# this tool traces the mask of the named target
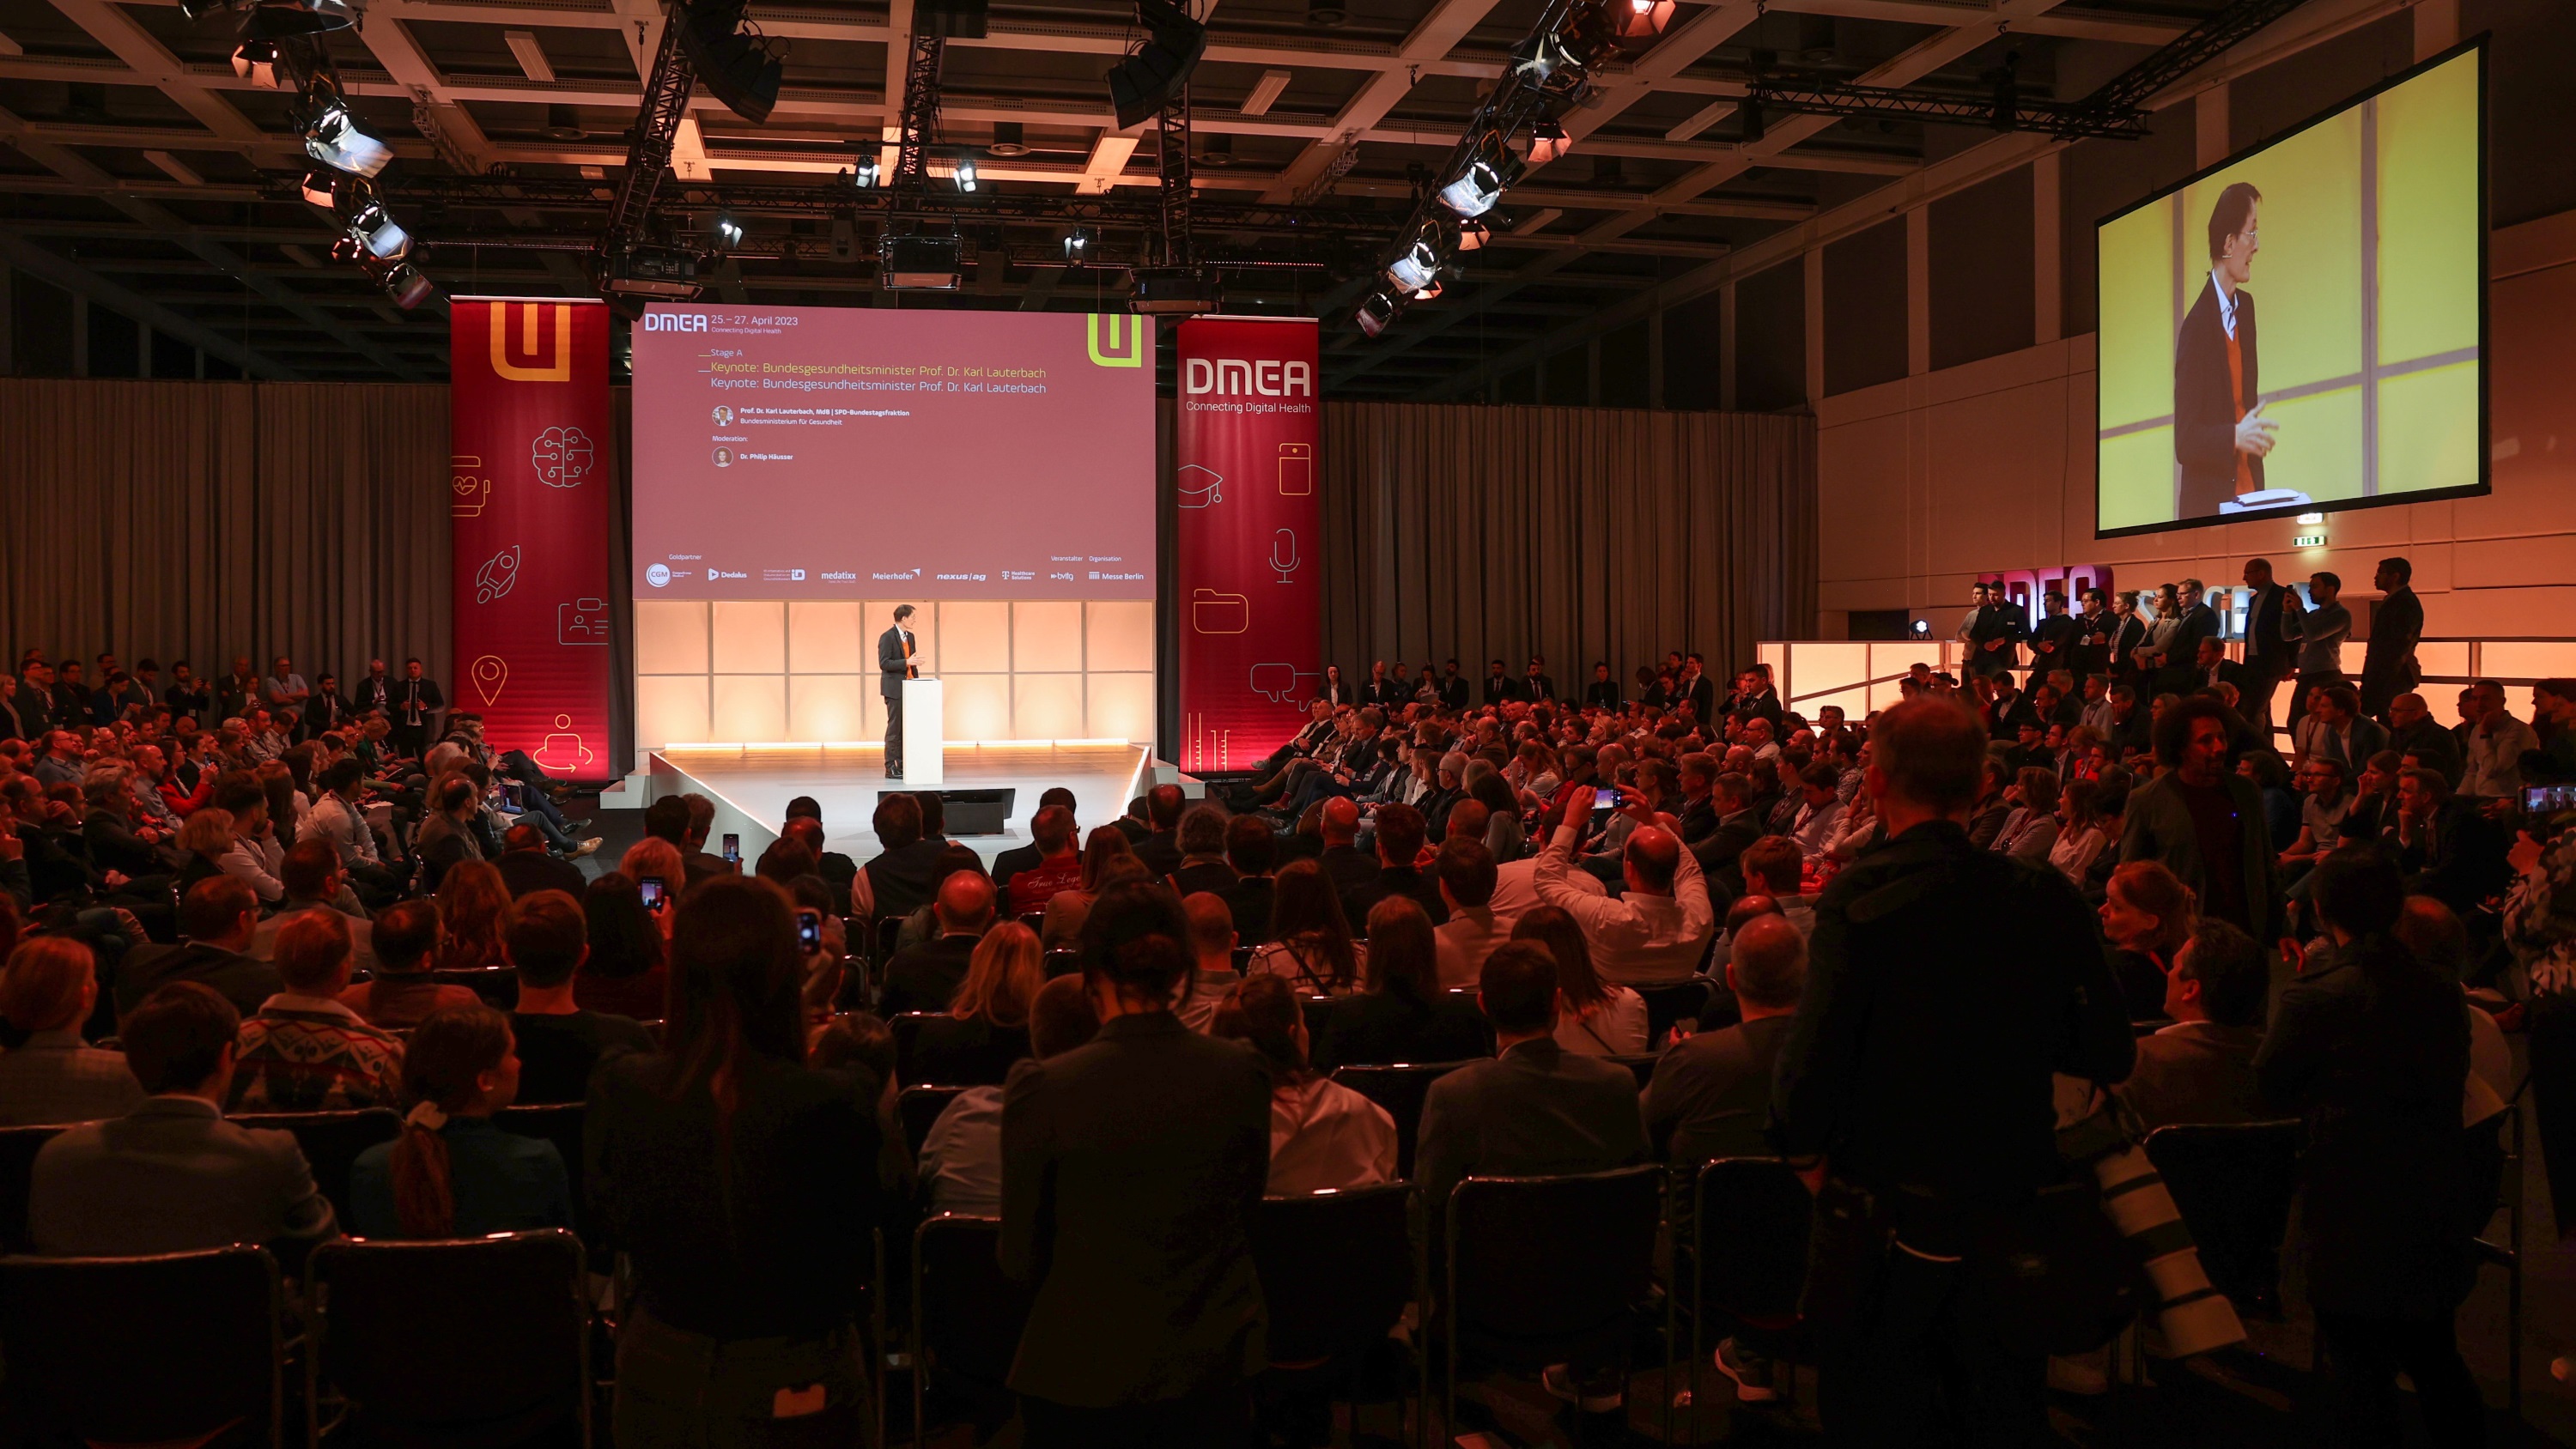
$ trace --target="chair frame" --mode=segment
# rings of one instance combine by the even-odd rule
[[[2522,1110],[2518,1091],[2515,1100],[2508,1102],[2502,1115],[2506,1141],[2501,1188],[2507,1222],[2505,1242],[2497,1243],[2484,1231],[2471,1244],[2480,1265],[2503,1267],[2507,1280],[2507,1322],[2508,1408],[2516,1425],[2524,1422],[2523,1393],[2524,1246],[2525,1144]]]
[[[254,1254],[265,1267],[268,1291],[267,1318],[269,1326],[269,1449],[285,1449],[285,1409],[284,1396],[290,1340],[286,1332],[287,1303],[283,1274],[275,1257],[264,1245],[234,1244],[219,1248],[176,1253],[117,1257],[55,1258],[16,1254],[0,1257],[0,1263],[41,1263],[50,1267],[74,1267],[84,1265],[137,1265],[179,1259],[192,1259],[219,1255]],[[313,1354],[307,1345],[308,1363]]]
[[[1001,1218],[944,1212],[925,1218],[915,1229],[910,1275],[911,1289],[910,1364],[913,1440],[916,1449],[926,1446],[927,1356],[924,1341],[926,1331],[921,1243],[924,1235],[935,1223],[964,1221],[991,1224],[998,1235]],[[879,1394],[878,1443],[885,1443],[883,1393]],[[883,1238],[879,1233],[879,1275],[882,1280]],[[882,1296],[877,1311],[881,1338],[882,1334]],[[885,1356],[881,1350],[874,1356],[881,1362]]]
[[[1408,1301],[1418,1308],[1425,1303],[1427,1295],[1427,1243],[1416,1233],[1406,1253],[1412,1270]],[[1304,1197],[1385,1193],[1398,1188],[1407,1205],[1408,1221],[1421,1196],[1419,1184],[1404,1178],[1392,1182],[1345,1190],[1341,1193],[1308,1194]],[[1427,1421],[1428,1389],[1428,1354],[1417,1353],[1417,1406],[1423,1413],[1420,1422]],[[1403,1410],[1402,1395],[1400,1389],[1397,1396],[1399,1441],[1403,1436]],[[1360,1401],[1354,1398],[1351,1402],[1353,1433],[1357,1434]],[[1264,1201],[1284,1201],[1297,1199],[1271,1195]]]
[[[561,1228],[546,1228],[502,1235],[514,1239],[556,1235],[570,1239],[582,1268],[573,1285],[573,1300],[581,1315],[578,1353],[579,1379],[577,1416],[582,1449],[591,1449],[595,1442],[595,1402],[598,1383],[591,1342],[599,1316],[588,1292],[588,1254],[577,1233]],[[321,1362],[330,1324],[327,1294],[312,1294],[312,1309],[304,1342],[305,1449],[319,1449],[324,1436],[344,1423],[348,1412],[344,1397],[340,1414],[328,1425],[320,1423],[320,1398],[325,1382]],[[429,1247],[452,1241],[481,1242],[489,1239],[435,1240],[415,1245]],[[416,1246],[412,1244],[378,1243],[369,1246]],[[336,1245],[324,1244],[316,1251],[327,1251]]]

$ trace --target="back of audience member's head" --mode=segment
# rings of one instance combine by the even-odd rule
[[[428,802],[434,814],[452,817],[471,808],[479,797],[474,782],[461,773],[447,775],[437,779],[429,789]]]
[[[800,994],[804,968],[788,896],[774,883],[750,877],[716,876],[692,890],[674,922],[670,946],[668,1053],[677,1062],[682,1085],[709,1087],[721,1111],[729,1113],[742,1059],[751,1054],[791,1063],[804,1060],[804,1033]]]
[[[310,901],[320,899],[328,893],[342,868],[337,848],[328,841],[317,837],[300,840],[286,851],[280,870],[279,880],[287,894],[294,899]]]
[[[690,846],[703,845],[712,830],[717,810],[712,799],[695,791],[680,796],[688,812],[686,844]]]
[[[755,866],[755,875],[782,885],[799,877],[816,874],[820,862],[814,851],[801,841],[782,836],[764,849]]]
[[[688,833],[689,813],[687,804],[680,796],[663,796],[645,808],[644,830],[648,837],[666,841],[676,846],[685,842]]]
[[[534,852],[547,848],[546,837],[532,824],[522,822],[511,825],[504,835],[504,847],[509,853]]]
[[[1669,894],[1674,888],[1681,856],[1681,843],[1672,833],[1647,825],[1631,833],[1623,850],[1623,863],[1633,888],[1656,894]]]
[[[204,878],[189,888],[181,903],[179,924],[182,935],[190,940],[210,943],[232,939],[237,934],[248,935],[243,929],[245,916],[256,918],[258,899],[250,886],[236,877],[221,875]]]
[[[919,799],[907,792],[883,796],[874,813],[873,828],[884,851],[891,852],[915,844],[924,837],[922,807]]]
[[[1561,967],[1554,953],[1538,941],[1514,940],[1496,948],[1481,965],[1478,986],[1480,1003],[1497,1032],[1520,1036],[1550,1032],[1556,1021]]]
[[[210,862],[215,861],[234,846],[234,819],[230,812],[209,805],[196,810],[182,822],[176,840],[178,845],[198,858]]]
[[[1160,784],[1150,788],[1146,796],[1152,827],[1158,833],[1176,829],[1186,804],[1186,796],[1177,784]]]
[[[1088,1043],[1096,1035],[1100,1024],[1095,1004],[1084,989],[1082,976],[1068,975],[1051,978],[1036,992],[1029,1021],[1033,1054],[1041,1060],[1054,1057]]]
[[[1351,931],[1334,881],[1317,860],[1299,860],[1281,869],[1277,877],[1271,923],[1274,939],[1301,944],[1301,950],[1320,946],[1340,977],[1335,986],[1348,981],[1355,965],[1349,946]]]
[[[1757,891],[1740,897],[1730,905],[1724,921],[1724,928],[1731,936],[1752,919],[1765,915],[1785,915],[1784,909],[1773,896]]]
[[[394,903],[375,917],[370,940],[380,973],[400,975],[427,972],[436,965],[445,930],[435,901],[428,898],[413,898]]]
[[[2390,932],[2397,926],[2405,899],[2404,878],[2394,863],[2377,849],[2350,846],[2334,851],[2319,861],[2312,874],[2311,900],[2323,925],[2356,938]]]
[[[1557,980],[1563,1009],[1581,1013],[1608,999],[1608,993],[1594,965],[1589,942],[1580,924],[1563,907],[1541,905],[1523,913],[1514,924],[1510,939],[1515,942],[1532,942],[1545,947],[1559,966]]]
[[[942,878],[936,893],[934,910],[942,934],[981,934],[994,922],[995,894],[991,880],[977,869],[953,869]]]
[[[49,1032],[77,1024],[94,999],[87,995],[95,980],[95,958],[89,945],[67,936],[34,937],[17,945],[7,955],[5,969],[0,969],[0,1018],[21,1033]]]
[[[441,1008],[420,1021],[406,1043],[401,1066],[401,1097],[407,1116],[394,1145],[390,1164],[394,1202],[403,1238],[436,1239],[455,1236],[456,1210],[452,1165],[447,1143],[439,1130],[449,1118],[471,1111],[481,1116],[508,1105],[516,1090],[516,1072],[503,1069],[513,1047],[509,1018],[480,1003]]]
[[[119,1030],[127,1068],[149,1095],[199,1091],[211,1085],[236,1041],[241,1021],[237,1009],[215,989],[201,982],[181,981],[158,987],[121,1020]]]
[[[2417,894],[2406,897],[2393,931],[2419,961],[2447,981],[2460,982],[2465,976],[2471,947],[2466,925],[2446,903],[2435,897]]]
[[[335,911],[322,910],[299,913],[285,920],[273,941],[273,961],[284,984],[290,991],[307,996],[335,995],[345,984],[352,960],[352,936],[345,918]]]
[[[621,871],[611,871],[590,882],[582,899],[589,956],[584,966],[585,974],[607,979],[626,979],[639,976],[664,962],[663,936],[651,913],[645,909],[636,880]],[[379,952],[381,956],[381,930],[379,926]]]
[[[1450,807],[1444,825],[1444,836],[1450,840],[1472,840],[1483,843],[1492,817],[1492,809],[1481,801],[1473,798],[1465,798],[1457,801]]]
[[[1459,908],[1472,909],[1488,906],[1498,882],[1498,869],[1491,854],[1479,838],[1454,838],[1444,842],[1437,853],[1434,868],[1442,888]]]
[[[436,897],[446,929],[448,957],[455,963],[466,965],[498,965],[503,951],[502,936],[512,899],[498,869],[485,860],[467,860],[450,867],[441,878]]]
[[[1775,897],[1795,897],[1801,893],[1803,861],[1801,849],[1796,839],[1784,836],[1765,836],[1744,849],[1738,861],[1748,890],[1767,893]]]
[[[1975,799],[1987,760],[1988,733],[1975,715],[1948,699],[1917,697],[1882,712],[1871,733],[1873,767],[1893,797],[1917,807],[1948,815],[1965,808]]]
[[[781,825],[780,840],[795,842],[809,851],[818,864],[825,853],[826,835],[821,821],[816,816],[789,816]]]
[[[1098,892],[1103,886],[1103,873],[1114,860],[1133,858],[1133,849],[1122,831],[1113,825],[1103,825],[1093,829],[1086,838],[1081,865],[1081,888],[1087,892]]]
[[[2270,988],[2269,954],[2242,929],[2223,919],[2203,919],[2184,950],[2176,956],[2172,974],[2176,980],[2198,982],[2201,1007],[2212,1022],[2222,1026],[2242,1028],[2261,1026]],[[2140,1004],[2133,1004],[2131,1015],[2141,1016]]]
[[[808,819],[821,823],[822,812],[818,801],[810,795],[800,795],[791,799],[785,807],[782,815],[783,820]]]
[[[685,885],[685,862],[677,847],[658,837],[648,837],[628,849],[620,859],[618,872],[637,882],[657,878],[664,882],[667,891],[674,899]]]
[[[862,1011],[833,1017],[815,1036],[807,1052],[808,1064],[820,1070],[862,1069],[880,1084],[894,1082],[898,1070],[899,1052],[889,1023],[874,1014]]]
[[[1045,806],[1035,813],[1031,822],[1031,838],[1042,856],[1060,855],[1072,841],[1076,822],[1071,810],[1058,806]]]
[[[1218,1007],[1209,1029],[1212,1037],[1249,1042],[1276,1084],[1297,1084],[1313,1077],[1305,1048],[1299,1040],[1303,1030],[1302,1009],[1294,990],[1284,978],[1262,972],[1249,977],[1233,987]]]
[[[556,988],[571,980],[587,951],[587,924],[579,904],[566,892],[550,889],[533,892],[517,901],[509,914],[505,938],[510,960],[522,984],[540,989]]]
[[[1727,975],[1739,998],[1748,1005],[1774,1010],[1785,1010],[1796,1006],[1804,989],[1807,955],[1806,939],[1786,917],[1775,912],[1751,916],[1731,938]]]
[[[1228,818],[1224,809],[1212,804],[1200,804],[1189,809],[1181,818],[1178,828],[1177,846],[1185,856],[1220,856],[1225,849]]]
[[[1277,837],[1271,826],[1256,815],[1235,816],[1227,822],[1224,845],[1227,862],[1239,874],[1248,878],[1270,874],[1276,861]]]
[[[1007,1029],[1027,1024],[1033,998],[1046,978],[1039,938],[1028,926],[1014,920],[1000,922],[986,931],[972,952],[966,974],[951,1001],[950,1014],[958,1020],[982,1020]]]
[[[1192,950],[1197,961],[1231,963],[1231,953],[1235,946],[1236,929],[1232,912],[1224,898],[1212,892],[1192,892],[1183,898],[1182,907],[1189,921]]]
[[[1366,922],[1370,946],[1365,963],[1367,991],[1425,1003],[1437,1000],[1441,989],[1437,964],[1437,937],[1426,912],[1410,896],[1388,895],[1371,908]]]
[[[1187,920],[1175,895],[1158,883],[1139,883],[1116,885],[1102,892],[1085,917],[1079,939],[1079,960],[1086,980],[1113,989],[1125,1003],[1157,1010],[1167,1007],[1181,978],[1194,968]]]

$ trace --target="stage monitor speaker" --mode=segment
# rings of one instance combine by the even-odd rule
[[[1001,788],[920,790],[880,789],[876,798],[879,803],[895,795],[935,794],[943,803],[945,834],[951,837],[999,835],[1005,833],[1014,807],[1016,787]]]

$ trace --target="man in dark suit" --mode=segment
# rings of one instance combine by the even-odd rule
[[[214,1248],[237,1242],[265,1243],[290,1261],[336,1232],[334,1217],[291,1133],[246,1129],[225,1120],[222,1105],[231,1087],[239,1016],[215,989],[196,982],[178,982],[156,991],[123,1020],[121,1032],[127,1064],[149,1097],[125,1117],[73,1127],[46,1143],[33,1162],[27,1228],[38,1252],[54,1256],[135,1256]]]
[[[1490,662],[1488,675],[1483,684],[1483,700],[1486,705],[1497,705],[1514,700],[1526,700],[1527,696],[1520,681],[1508,675],[1504,660],[1495,659]]]
[[[2206,921],[2178,953],[2166,976],[2161,1011],[2174,1023],[2138,1041],[2136,1068],[2117,1090],[2148,1130],[2174,1124],[2230,1124],[2263,1120],[2264,1114],[2252,1063],[2260,1044],[2269,988],[2268,955],[2252,938],[2224,921]]]
[[[2234,687],[2238,692],[2241,704],[2239,713],[2249,713],[2254,703],[2258,682],[2250,666],[2226,658],[2222,641],[2213,636],[2204,636],[2198,642],[2192,666],[2191,686],[2195,689],[2208,688],[2222,683]]]
[[[1532,656],[1523,683],[1524,697],[1534,703],[1553,700],[1557,697],[1556,687],[1551,677],[1545,671],[1542,657]]]
[[[1166,783],[1151,787],[1145,796],[1150,827],[1145,837],[1134,842],[1134,852],[1138,860],[1157,876],[1168,876],[1179,869],[1183,857],[1176,834],[1186,803],[1186,796],[1177,784]]]
[[[1696,720],[1705,725],[1714,723],[1717,697],[1714,682],[1707,674],[1703,657],[1696,651],[1683,656],[1681,672],[1675,679],[1675,702],[1689,704]]]
[[[1317,860],[1339,894],[1345,895],[1376,879],[1379,867],[1375,858],[1356,849],[1359,808],[1347,797],[1333,797],[1324,803],[1320,826],[1324,847]]]
[[[1258,1058],[1238,1045],[1194,1033],[1169,1010],[1172,993],[1194,968],[1187,921],[1167,888],[1138,882],[1104,891],[1087,916],[1079,947],[1085,985],[1102,1020],[1098,1036],[1083,1046],[1013,1067],[1002,1104],[1002,1269],[1031,1290],[1031,1304],[1009,1377],[1030,1446],[1119,1444],[1184,1447],[1239,1442],[1249,1427],[1248,1381],[1267,1366],[1264,1305],[1249,1239],[1268,1176],[1271,1083]]]
[[[376,711],[390,715],[394,702],[394,687],[382,659],[370,659],[366,675],[356,683],[353,695],[354,712]],[[184,660],[175,668],[178,680],[167,694],[174,712],[184,712],[180,702],[180,691],[190,685]],[[198,685],[194,710],[201,713],[204,708],[204,686]]]
[[[1948,700],[1918,697],[1880,716],[1865,777],[1883,839],[1833,878],[1816,906],[1807,982],[1775,1075],[1772,1138],[1793,1165],[1823,1169],[1816,1215],[1807,1319],[1820,1354],[1819,1414],[1834,1443],[1870,1444],[1943,1438],[1982,1443],[2038,1443],[2046,1437],[2043,1356],[2007,1341],[1989,1288],[2006,1270],[1987,1258],[2009,1234],[1994,1207],[2064,1178],[2053,1127],[2052,1072],[2117,1083],[2129,1074],[2135,1050],[2127,1017],[2099,947],[2093,915],[2064,875],[1971,846],[1964,824],[1986,756],[1986,731]]]
[[[392,706],[389,712],[390,739],[397,752],[408,757],[419,757],[433,737],[444,700],[438,685],[426,676],[419,658],[408,658],[405,663],[405,676],[394,685]]]
[[[2395,695],[2389,702],[2387,748],[2402,755],[2413,754],[2421,765],[2438,771],[2455,791],[2465,769],[2457,738],[2430,716],[2429,705],[2420,694],[2411,691]]]
[[[1399,802],[1389,802],[1377,810],[1375,840],[1380,868],[1370,880],[1343,893],[1343,908],[1355,934],[1364,932],[1369,910],[1389,896],[1406,896],[1421,905],[1435,926],[1447,921],[1448,911],[1439,894],[1438,883],[1416,866],[1427,835],[1421,813]]]
[[[252,887],[234,876],[216,875],[197,882],[184,896],[179,911],[180,945],[147,945],[128,953],[115,975],[114,988],[119,1015],[132,1014],[153,991],[179,981],[197,982],[211,987],[241,1015],[256,1013],[262,1003],[285,988],[276,966],[247,955],[257,931],[259,904]]]
[[[1968,648],[1965,669],[1970,675],[2006,676],[2019,663],[2017,646],[2029,638],[2027,614],[2022,606],[2006,597],[2000,584],[1978,584],[1972,591],[1972,610],[1964,624],[1962,637]]]
[[[2384,596],[2370,614],[2370,635],[2366,643],[2360,703],[2364,712],[2387,723],[2389,703],[2398,694],[2413,689],[2421,679],[2414,653],[2424,630],[2423,606],[2411,588],[2411,562],[2402,556],[2380,560],[2373,580]]]
[[[1470,701],[1470,685],[1460,672],[1459,661],[1452,657],[1445,662],[1439,681],[1439,688],[1441,707],[1448,712],[1464,711]]]
[[[1543,946],[1526,941],[1503,944],[1486,957],[1478,977],[1479,1003],[1495,1031],[1496,1056],[1443,1075],[1427,1092],[1420,1122],[1415,1176],[1422,1189],[1417,1203],[1437,1281],[1445,1256],[1441,1233],[1453,1189],[1468,1176],[1576,1174],[1608,1170],[1645,1159],[1648,1148],[1634,1075],[1624,1065],[1562,1050],[1553,1037],[1562,1001],[1554,958]],[[1564,1375],[1551,1368],[1545,1380],[1548,1391],[1598,1413],[1619,1406],[1619,1386],[1615,1367],[1575,1362]]]
[[[1731,772],[1717,775],[1711,787],[1711,811],[1715,817],[1714,827],[1705,835],[1684,838],[1708,882],[1712,895],[1712,907],[1720,894],[1730,902],[1744,893],[1744,882],[1738,858],[1765,833],[1752,779],[1744,775]]]
[[[2050,590],[2043,597],[2043,616],[2031,629],[2031,680],[2034,685],[2045,680],[2050,672],[2061,669],[2075,673],[2074,662],[2082,631],[2081,623],[2068,612],[2068,602],[2062,590]]]
[[[2213,205],[2206,229],[2211,269],[2180,329],[2176,346],[2174,398],[2174,446],[2180,473],[2177,518],[2202,521],[2218,515],[2222,504],[2264,488],[2264,461],[2275,444],[2277,424],[2262,416],[2254,296],[2244,290],[2259,243],[2258,218],[2260,192],[2241,181],[2224,188]]]
[[[920,677],[915,659],[916,638],[905,622],[915,613],[914,605],[900,604],[893,612],[893,623],[878,639],[881,695],[886,708],[885,773],[889,779],[902,779],[903,682]]]
[[[973,953],[994,920],[994,896],[991,882],[978,872],[959,869],[938,885],[933,905],[938,937],[898,952],[887,964],[879,1007],[887,1018],[905,1012],[947,1012],[967,972]]]
[[[2281,622],[2287,588],[2276,581],[2271,561],[2260,557],[2248,560],[2243,569],[2243,581],[2250,592],[2244,632],[2246,667],[2252,683],[2240,712],[2253,722],[2267,746],[2271,743],[2273,727],[2273,698],[2279,684],[2295,671],[2296,652],[2284,634]]]
[[[2465,921],[2489,899],[2502,894],[2512,882],[2514,873],[2508,861],[2510,842],[2503,828],[2486,817],[2475,800],[2453,796],[2447,781],[2434,768],[2416,767],[2400,771],[2393,821],[2383,827],[2382,842],[2407,876],[2407,891],[2439,899]]]

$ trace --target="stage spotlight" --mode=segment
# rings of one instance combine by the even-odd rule
[[[277,48],[274,42],[266,40],[247,40],[237,46],[230,59],[237,76],[252,82],[255,87],[263,89],[280,89],[276,72]]]
[[[1388,277],[1407,292],[1417,292],[1431,283],[1444,258],[1448,239],[1436,218],[1426,218],[1417,228],[1402,250],[1387,268]]]
[[[1489,229],[1482,220],[1469,219],[1461,222],[1458,232],[1457,250],[1463,253],[1480,250],[1486,245],[1490,235]]]
[[[1928,637],[1931,631],[1931,624],[1928,619],[1916,618],[1911,625],[1911,632],[1915,637],[1920,638]]]
[[[242,34],[246,38],[277,39],[292,35],[311,35],[349,28],[354,24],[354,13],[346,0],[270,0],[252,7],[243,24]]]
[[[1543,119],[1536,124],[1526,143],[1527,164],[1533,168],[1543,166],[1567,154],[1572,148],[1572,140],[1557,122]]]
[[[338,173],[327,169],[315,169],[306,174],[301,184],[301,196],[308,204],[325,209],[334,208],[340,181]]]
[[[1224,133],[1208,133],[1202,141],[1199,164],[1204,167],[1222,169],[1231,167],[1234,163],[1233,135]]]
[[[1613,0],[1617,7],[1618,33],[1622,40],[1634,43],[1650,40],[1661,34],[1668,25],[1675,10],[1674,0]]]
[[[742,0],[695,0],[683,13],[680,39],[701,83],[727,107],[754,124],[765,123],[777,99],[783,64],[759,35],[742,33],[746,10]]]
[[[1067,234],[1063,240],[1063,251],[1066,261],[1070,264],[1078,264],[1085,259],[1090,238],[1087,230],[1075,229]]]
[[[368,255],[385,262],[399,262],[410,251],[412,240],[408,233],[392,219],[380,201],[371,197],[358,204],[348,221],[347,233]]]
[[[1119,130],[1130,130],[1163,109],[1186,83],[1208,45],[1206,29],[1169,0],[1136,0],[1138,16],[1150,35],[1138,53],[1123,60],[1106,74]]]
[[[396,304],[405,310],[414,309],[435,293],[434,284],[416,268],[407,263],[396,268],[385,278],[384,289]]]
[[[305,151],[315,160],[356,175],[372,177],[381,172],[393,155],[388,146],[358,128],[344,103],[334,94],[321,96],[304,131]]]
[[[1385,292],[1374,292],[1361,303],[1355,315],[1355,322],[1364,335],[1372,339],[1377,338],[1402,310],[1404,303],[1395,296]]]
[[[852,175],[852,182],[855,188],[863,190],[875,188],[880,182],[880,159],[872,149],[857,160]]]
[[[978,174],[975,162],[970,156],[961,156],[954,165],[953,178],[959,192],[972,194],[978,190]]]
[[[1481,216],[1499,202],[1502,194],[1522,176],[1522,164],[1502,146],[1498,133],[1488,132],[1455,178],[1443,186],[1439,194],[1443,203],[1464,219]]]
[[[716,248],[719,253],[728,251],[741,243],[745,235],[745,230],[740,223],[729,214],[720,212],[714,221],[713,232]]]
[[[1443,286],[1436,276],[1429,280],[1425,286],[1411,293],[1411,301],[1415,303],[1425,303],[1436,299],[1442,294]]]

